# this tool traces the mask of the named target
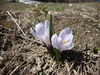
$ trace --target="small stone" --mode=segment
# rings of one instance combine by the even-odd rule
[[[0,56],[0,60],[3,60],[3,58],[4,57]]]

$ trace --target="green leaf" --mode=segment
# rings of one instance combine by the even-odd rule
[[[52,22],[52,14],[50,14],[50,40],[52,36],[55,32],[54,29]]]
[[[55,54],[52,46],[48,47],[47,47],[45,43],[43,42],[44,45],[48,51],[51,57],[54,58]]]
[[[69,27],[68,23],[66,26],[67,27]]]
[[[51,52],[54,52],[54,56],[56,61],[57,61],[58,68],[60,68],[60,54],[58,50],[58,49],[52,47],[51,51],[52,49],[53,51]],[[50,14],[50,39],[51,39],[52,35],[55,33],[54,28],[52,22],[52,14]],[[50,41],[51,41],[51,40],[50,40]]]
[[[38,22],[39,24],[40,22],[40,21],[38,17],[36,18]]]
[[[54,48],[56,55],[55,53],[55,58],[57,62],[58,67],[60,70],[60,53],[58,49]]]
[[[31,27],[33,26],[29,23],[28,23],[31,28],[36,32],[34,28],[35,27]]]
[[[73,35],[75,35],[75,34],[78,30],[77,28],[75,31],[74,29]]]

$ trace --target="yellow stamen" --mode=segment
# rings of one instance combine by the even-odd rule
[[[67,41],[62,41],[62,45],[63,44],[67,43]]]

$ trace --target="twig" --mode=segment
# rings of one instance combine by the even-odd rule
[[[8,10],[7,12],[9,15],[13,20],[17,26],[21,31],[24,35],[25,37],[26,35],[19,25],[10,13]]]
[[[13,75],[14,72],[18,69],[20,65],[19,65],[8,75]]]
[[[22,70],[20,75],[23,75],[24,71],[28,68],[26,66],[23,71]]]

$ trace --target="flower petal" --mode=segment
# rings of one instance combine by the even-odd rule
[[[66,35],[66,30],[65,29],[61,31],[59,35],[59,38],[60,36],[63,40]]]
[[[31,26],[30,31],[35,38],[39,40],[38,35],[37,37],[36,33],[32,28]],[[34,27],[33,26],[33,28],[34,28]]]
[[[49,21],[47,20],[45,20],[45,24],[48,29],[49,23]]]
[[[66,28],[65,30],[66,32],[66,36],[68,34],[72,34],[72,32],[71,28]]]
[[[57,34],[54,34],[51,39],[52,45],[56,48],[58,49],[57,42]]]
[[[63,44],[61,48],[61,51],[67,50],[69,48],[70,44],[71,43],[65,43],[67,44]]]
[[[73,35],[71,34],[69,34],[65,36],[63,40],[68,42],[72,42],[73,38]]]
[[[65,28],[67,29],[64,29],[60,32],[59,37],[62,37],[60,38],[64,39],[66,35],[71,34],[72,34],[72,30],[69,28]]]
[[[63,51],[71,49],[74,47],[74,44],[69,42],[63,45],[62,46],[61,51]]]
[[[75,46],[73,45],[75,44],[71,43],[68,49],[69,50],[73,48]]]
[[[43,41],[46,45],[48,48],[50,45],[50,40],[48,36],[44,36]]]
[[[40,23],[35,26],[36,32],[36,34],[40,35],[44,35],[45,29],[45,25],[44,27],[43,23]]]
[[[49,30],[49,21],[47,20],[45,20],[45,35],[49,37],[50,36],[49,33],[50,35]]]
[[[61,37],[58,37],[57,40],[57,45],[59,52],[61,49],[62,45],[62,41]]]

